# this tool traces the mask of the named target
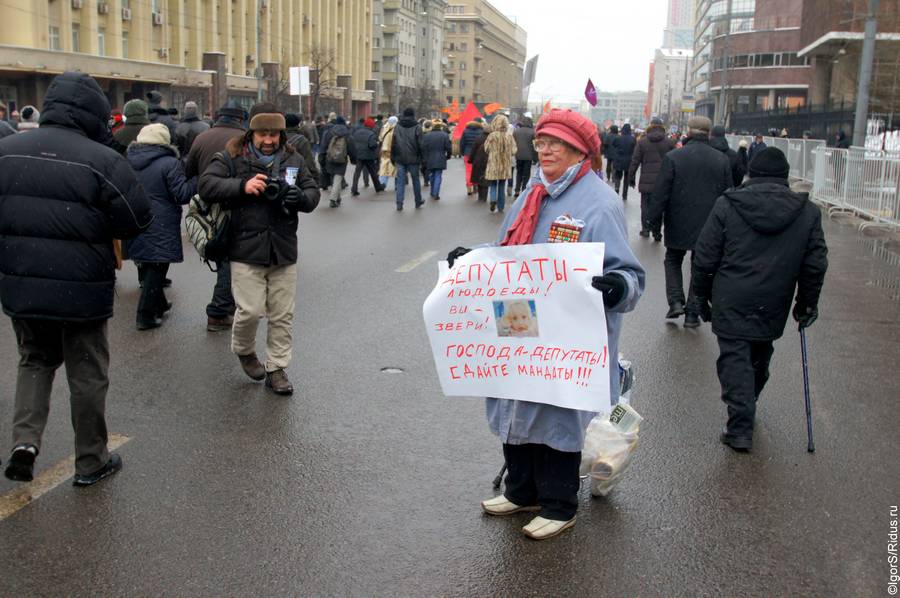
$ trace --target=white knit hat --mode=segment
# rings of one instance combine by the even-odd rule
[[[155,145],[169,145],[171,141],[170,133],[168,128],[165,124],[159,123],[154,123],[145,126],[140,130],[136,140],[137,143]]]

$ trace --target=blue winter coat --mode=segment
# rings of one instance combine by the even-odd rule
[[[183,261],[181,230],[182,205],[186,205],[197,192],[197,178],[187,179],[176,149],[171,146],[133,143],[128,148],[127,157],[145,194],[150,201],[154,219],[149,228],[134,239],[129,246],[128,257],[136,262],[174,263]]]
[[[452,145],[449,135],[442,130],[433,130],[424,135],[421,145],[422,156],[427,170],[445,170],[447,167],[447,160],[452,156]]]
[[[633,310],[644,290],[645,271],[630,248],[627,237],[627,228],[621,202],[613,189],[594,174],[589,173],[567,188],[548,190],[551,196],[542,202],[532,243],[543,243],[547,241],[551,224],[560,216],[565,214],[586,222],[578,242],[605,242],[603,274],[618,273],[625,279],[629,289],[619,303],[606,309],[606,320],[609,355],[618,356],[618,343],[623,321],[623,313]],[[575,452],[582,451],[585,429],[595,413],[564,408],[546,404],[506,399],[488,398],[486,402],[487,419],[492,432],[500,437],[501,442],[515,445],[532,443],[548,445],[559,451]],[[507,230],[515,220],[533,186],[541,181],[539,168],[526,189],[508,212],[499,233],[498,244],[504,238]],[[614,367],[610,379],[610,396],[612,404],[618,403],[619,389],[618,377]]]

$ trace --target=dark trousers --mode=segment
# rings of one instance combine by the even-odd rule
[[[518,196],[521,191],[526,187],[531,176],[531,160],[516,160],[516,177],[515,194]]]
[[[612,178],[612,172],[613,162],[610,158],[606,158],[606,180],[611,182]]]
[[[380,183],[378,176],[378,168],[375,160],[358,160],[356,166],[352,182],[351,193],[358,193],[358,184],[361,173],[364,180],[364,184],[368,186],[368,179],[370,176],[376,191],[380,192],[385,189]]]
[[[503,450],[507,467],[506,483],[504,495],[507,499],[520,506],[541,505],[540,517],[558,521],[567,521],[574,517],[577,509],[580,480],[579,471],[581,460],[581,452],[562,452],[542,444],[531,444],[519,445],[503,444]]]
[[[623,199],[627,199],[629,184],[629,178],[626,171],[622,170],[614,170],[613,175],[613,182],[616,192],[619,193],[621,184],[622,187],[621,192]]]
[[[720,353],[717,363],[717,370],[722,392],[722,400],[726,404],[728,413],[727,434],[733,437],[752,437],[757,400],[769,377],[768,367],[773,353],[773,341],[758,341],[717,337]]]
[[[694,311],[694,296],[692,286],[689,286],[688,292],[687,303],[685,301],[682,266],[687,250],[667,248],[664,260],[666,289],[667,299],[670,306],[677,302],[685,304],[687,311]]]
[[[650,221],[647,216],[650,212],[650,202],[653,201],[653,193],[641,193],[641,231],[646,232],[652,232],[654,237],[659,237],[662,233],[662,225],[655,227],[651,226]]]
[[[12,319],[17,340],[19,359],[15,397],[13,432],[13,446],[20,444],[32,444],[40,450],[42,436],[48,418],[52,386],[56,370],[64,363],[70,392],[71,419],[75,435],[75,471],[80,474],[92,474],[104,466],[108,460],[105,403],[108,387],[109,350],[106,321],[88,322],[72,322]]]
[[[211,301],[208,305],[206,310],[208,317],[219,319],[224,319],[233,315],[236,309],[231,287],[231,272],[230,263],[227,259],[216,263],[216,282]]]
[[[478,201],[487,201],[488,196],[488,192],[491,186],[488,185],[477,185],[478,197]]]
[[[169,268],[169,263],[148,263],[143,263],[143,282],[137,310],[137,320],[146,322],[162,315],[167,301],[164,292],[164,281]]]

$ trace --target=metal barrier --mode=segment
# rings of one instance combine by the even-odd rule
[[[885,226],[892,229],[900,228],[900,153],[868,150],[858,147],[839,149],[826,147],[825,141],[821,140],[762,137],[768,147],[776,147],[784,153],[790,165],[790,175],[792,179],[806,181],[812,185],[811,198],[827,206],[830,216],[838,212],[851,212],[869,220],[860,226],[860,230],[872,226]],[[753,141],[753,137],[744,135],[726,135],[729,146],[737,152],[741,140],[747,140],[748,147]]]

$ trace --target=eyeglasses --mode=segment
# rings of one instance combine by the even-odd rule
[[[553,152],[558,151],[567,145],[563,141],[555,138],[551,138],[547,139],[537,139],[533,140],[533,146],[536,151],[540,152],[546,150]]]

